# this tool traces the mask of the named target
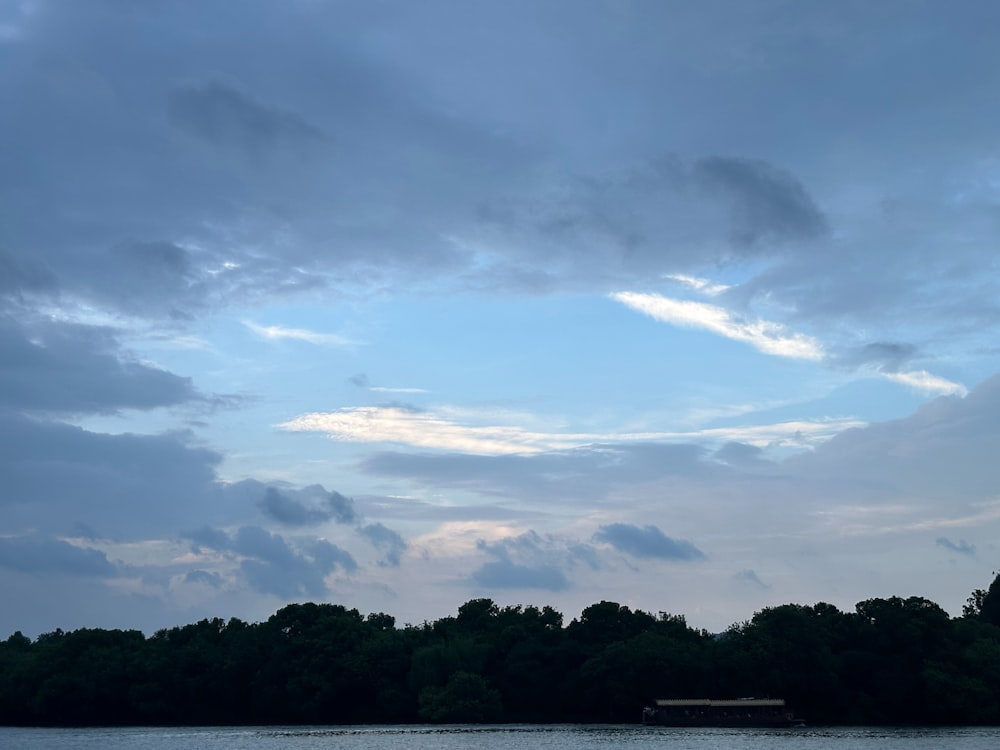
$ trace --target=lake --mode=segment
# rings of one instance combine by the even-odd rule
[[[74,729],[0,727],[0,748],[15,750],[301,750],[436,750],[440,749],[513,750],[592,748],[703,750],[994,750],[1000,746],[1000,727],[974,728],[808,728],[775,730],[662,728],[633,725],[609,726],[547,725],[483,726],[456,725],[452,726],[387,727],[383,726],[333,727],[100,728]]]

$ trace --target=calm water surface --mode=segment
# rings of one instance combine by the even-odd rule
[[[436,750],[440,749],[513,750],[592,748],[695,750],[910,750],[997,750],[1000,746],[1000,728],[904,728],[808,728],[783,730],[676,729],[635,726],[531,726],[357,727],[290,727],[65,729],[0,728],[0,748],[6,750],[270,750]]]

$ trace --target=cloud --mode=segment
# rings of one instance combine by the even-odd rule
[[[422,453],[380,452],[368,455],[358,463],[363,472],[376,476],[408,479],[423,487],[448,488],[510,498],[514,500],[578,501],[602,498],[622,486],[678,476],[699,475],[705,468],[702,463],[703,450],[695,445],[639,444],[625,446],[597,445],[572,450],[518,455],[481,456],[470,454],[449,454],[441,455]]]
[[[595,561],[581,550],[582,545],[550,535],[541,536],[532,530],[519,535],[503,537],[493,541],[478,539],[476,545],[478,550],[492,556],[494,560],[484,563],[472,573],[469,579],[473,584],[486,589],[538,589],[552,591],[564,591],[572,585],[563,570],[583,562],[589,565]]]
[[[822,360],[825,355],[822,345],[813,338],[789,331],[783,324],[767,321],[742,318],[720,307],[699,302],[672,299],[661,295],[632,292],[616,292],[610,297],[635,310],[662,322],[670,324],[707,330],[727,338],[749,344],[763,353],[782,357],[817,361]]]
[[[199,569],[187,572],[184,577],[184,580],[189,583],[200,583],[205,584],[213,588],[218,589],[222,587],[224,583],[223,577],[217,573]]]
[[[323,432],[338,440],[357,442],[396,442],[420,447],[462,451],[477,454],[498,454],[540,451],[537,442],[558,440],[558,436],[550,436],[527,432],[514,427],[494,426],[466,426],[426,413],[392,407],[357,407],[341,409],[335,412],[306,414],[279,425],[281,429],[292,431],[314,431]]]
[[[326,593],[325,576],[339,569],[351,573],[357,569],[357,563],[348,552],[324,540],[303,540],[294,546],[284,537],[257,526],[242,526],[233,536],[210,528],[203,529],[184,535],[195,543],[196,547],[207,547],[223,552],[235,553],[239,561],[239,569],[249,586],[255,591],[276,596],[287,600],[301,596],[321,597]]]
[[[861,346],[849,348],[837,354],[832,360],[834,364],[842,364],[851,368],[855,368],[863,365],[874,366],[880,371],[889,373],[898,372],[907,363],[919,354],[917,347],[909,343],[880,341],[867,343]]]
[[[265,472],[310,482],[334,470],[364,493],[396,493],[363,528],[402,519],[417,534],[446,519],[491,518],[516,532],[531,524],[558,534],[474,551],[488,580],[570,581],[576,568],[623,556],[607,544],[573,546],[565,531],[615,520],[712,540],[712,558],[726,568],[669,584],[704,612],[722,600],[710,577],[732,590],[732,570],[787,570],[846,597],[861,583],[883,589],[925,571],[927,539],[959,529],[980,550],[995,536],[998,440],[995,384],[963,389],[995,369],[1000,290],[995,142],[1000,104],[981,94],[1000,61],[988,2],[960,13],[929,3],[899,15],[868,5],[789,4],[777,24],[769,3],[729,3],[724,13],[651,2],[626,13],[614,4],[393,4],[391,14],[353,3],[136,3],[9,2],[0,13],[0,129],[5,139],[0,168],[0,530],[51,542],[52,556],[76,554],[54,543],[87,526],[80,548],[162,559],[112,590],[99,575],[52,589],[29,572],[4,570],[5,623],[44,611],[53,627],[92,622],[177,624],[178,614],[274,608],[253,591],[315,592],[350,567],[349,552],[314,538],[310,524],[363,523],[348,505],[283,484],[222,482],[220,477]],[[687,412],[674,382],[580,402],[548,373],[491,396],[541,404],[533,420],[386,405],[311,415],[317,431],[354,444],[331,447],[285,433],[277,450],[255,407],[192,426],[189,408],[212,404],[204,383],[259,383],[262,402],[301,404],[303,381],[277,383],[291,365],[326,375],[327,403],[353,406],[342,379],[363,366],[381,369],[387,384],[354,383],[376,393],[412,393],[407,378],[460,400],[470,379],[485,390],[506,347],[529,360],[558,321],[479,333],[484,349],[460,346],[444,333],[442,312],[474,326],[482,290],[501,306],[536,294],[576,300],[657,290],[670,283],[680,299],[645,295],[644,304],[671,322],[742,342],[746,349],[880,378],[801,405],[844,375],[801,366],[779,421],[762,413],[698,422],[714,429],[629,433],[628,420],[657,410]],[[270,362],[267,385],[258,368],[233,366],[247,336],[226,337],[229,316],[249,320],[269,342],[298,345],[296,362]],[[389,351],[366,346],[370,362],[310,346],[343,346],[321,323],[281,326],[323,309],[330,320],[353,314]],[[572,323],[593,333],[574,371],[645,366],[610,349],[596,318]],[[733,373],[697,379],[701,396],[719,402],[772,402],[780,381],[732,398]],[[159,546],[182,529],[204,527],[202,553],[175,560]],[[573,604],[607,574],[607,592],[621,591],[621,581],[605,568],[559,593]],[[257,523],[274,539],[235,552],[236,529]],[[665,581],[634,578],[635,595],[661,596]],[[782,575],[767,596],[811,595]],[[866,426],[864,422],[908,413],[918,397],[940,395],[915,414]],[[167,341],[210,342],[203,350],[164,350]],[[412,573],[370,566],[382,582]],[[778,461],[771,444],[803,454]],[[871,392],[892,395],[865,412]],[[594,427],[618,414],[623,429]],[[949,592],[981,585],[950,579]],[[734,387],[756,389],[750,371]],[[397,549],[385,534],[384,562]]]
[[[747,451],[781,442],[788,435],[762,428],[759,432],[741,436],[754,442],[741,449],[725,448],[724,444],[730,436],[727,431],[711,432],[704,438],[723,443],[723,453],[714,457],[701,441],[675,442],[598,443],[568,450],[491,456],[383,451],[368,454],[357,463],[363,473],[385,478],[406,479],[426,488],[451,489],[520,501],[539,501],[545,509],[554,501],[593,502],[611,497],[624,488],[656,483],[726,481],[736,469],[756,469],[768,475],[776,466],[765,460],[737,462],[736,458],[752,459],[757,456]],[[823,440],[846,428],[846,424],[863,425],[856,422],[828,426],[829,432]],[[795,445],[809,445],[809,437],[806,433]],[[722,464],[709,458],[724,459]]]
[[[744,569],[735,574],[734,578],[738,581],[744,583],[749,584],[757,588],[764,590],[770,589],[772,587],[763,582],[753,569]]]
[[[961,384],[950,381],[945,378],[933,375],[924,370],[916,371],[883,372],[882,377],[907,386],[919,391],[930,394],[953,395],[965,396],[968,392],[967,388]]]
[[[359,373],[348,378],[347,382],[354,386],[378,393],[422,394],[429,392],[425,389],[410,387],[395,387],[375,386],[371,385],[369,378],[365,373]]]
[[[918,356],[919,352],[915,345],[901,342],[872,342],[862,346],[847,348],[829,358],[831,365],[873,370],[878,376],[927,394],[952,395],[967,395],[967,387],[942,377],[934,375],[924,370],[904,370],[905,366]]]
[[[274,487],[266,487],[260,505],[265,514],[272,519],[288,526],[311,526],[333,520],[339,523],[349,523],[355,521],[357,517],[352,500],[334,491],[328,491],[317,484],[300,490],[288,489],[281,491]]]
[[[203,548],[214,550],[227,550],[231,548],[231,541],[229,536],[224,531],[212,528],[208,526],[204,526],[200,528],[182,533],[181,536],[193,542],[193,548],[196,553],[201,553]]]
[[[341,347],[355,346],[359,342],[335,334],[321,333],[299,328],[291,328],[279,326],[263,326],[250,321],[243,321],[243,324],[255,334],[267,340],[281,340],[286,339],[303,341],[318,345]]]
[[[0,537],[0,567],[33,574],[52,573],[85,577],[89,576],[107,578],[117,574],[117,569],[107,558],[104,553],[96,549],[78,546],[59,539],[33,534],[25,536]]]
[[[301,552],[294,550],[281,535],[271,533],[259,527],[240,527],[232,544],[232,550],[243,557],[239,567],[248,583],[254,590],[287,599],[305,595],[314,597],[323,596],[326,592],[325,576],[339,566],[349,571],[356,569],[356,564],[352,557],[328,542],[317,541]]]
[[[357,572],[358,566],[353,556],[347,551],[323,539],[319,539],[304,547],[311,558],[327,572],[332,571],[338,567],[349,573]]]
[[[931,400],[903,419],[884,421],[842,433],[808,453],[789,457],[782,462],[782,470],[808,484],[813,502],[878,507],[898,504],[901,498],[912,498],[910,514],[889,524],[859,522],[858,529],[886,533],[973,525],[996,519],[995,497],[1000,481],[1000,466],[992,459],[1000,450],[1000,375],[996,375],[975,386],[966,397],[942,396]]]
[[[716,283],[703,278],[699,278],[684,274],[667,274],[664,278],[677,282],[698,292],[712,297],[720,295],[730,289],[731,285]]]
[[[857,420],[830,420],[711,428],[693,432],[543,433],[507,425],[468,425],[429,411],[389,405],[383,406],[349,407],[332,412],[308,413],[278,425],[280,429],[298,432],[321,432],[338,441],[368,443],[384,442],[405,444],[415,447],[484,455],[533,454],[548,451],[564,451],[595,443],[700,440],[736,440],[757,444],[791,443],[804,444],[823,440],[848,427],[860,424]],[[445,415],[454,410],[443,409]]]
[[[876,370],[881,377],[926,393],[964,395],[968,390],[962,385],[924,371],[901,371],[898,366],[913,356],[916,350],[912,345],[873,343],[833,357],[820,342],[814,338],[789,331],[783,324],[757,319],[748,319],[730,312],[721,307],[693,301],[672,299],[661,295],[630,292],[618,292],[610,297],[659,321],[679,326],[703,329],[733,340],[748,343],[763,353],[782,357],[826,362],[832,364],[876,364]]]
[[[708,190],[721,192],[732,202],[733,241],[742,245],[751,245],[768,239],[787,240],[813,239],[825,235],[827,230],[826,219],[801,184],[789,174],[763,161],[740,158],[714,156],[698,160],[692,170],[695,181],[705,186]]]
[[[0,476],[4,477],[6,501],[0,501],[3,528],[13,531],[35,529],[45,532],[65,533],[82,523],[104,538],[121,537],[130,538],[190,524],[193,517],[206,522],[234,512],[230,496],[215,484],[215,469],[222,458],[220,453],[198,446],[189,432],[154,435],[96,433],[63,423],[37,419],[0,408]]]
[[[616,523],[599,527],[594,536],[595,541],[606,543],[620,551],[636,557],[684,561],[703,560],[706,555],[691,543],[685,540],[678,540],[665,536],[657,526],[649,525],[641,527],[629,524]]]
[[[27,411],[65,413],[110,413],[124,408],[145,409],[206,401],[189,379],[131,358],[121,346],[114,332],[107,328],[56,322],[34,322],[26,327],[0,317],[0,405]]]
[[[966,556],[976,558],[976,546],[963,539],[957,543],[953,542],[945,537],[939,537],[935,540],[935,544],[953,552]]]
[[[370,383],[368,376],[364,373],[359,373],[348,378],[347,377],[347,382],[359,388],[369,389]]]
[[[0,249],[0,303],[4,302],[4,296],[9,295],[10,301],[23,301],[23,295],[55,292],[58,286],[55,274],[44,264],[30,258],[17,258]]]
[[[365,537],[377,548],[386,554],[381,564],[399,568],[402,553],[406,550],[408,545],[401,535],[380,523],[374,523],[363,526],[358,531]]]
[[[729,441],[722,445],[714,454],[715,459],[729,465],[738,466],[756,465],[763,460],[763,449],[758,446],[749,445],[745,443],[733,441]]]
[[[308,123],[299,115],[257,101],[246,94],[220,82],[214,81],[199,85],[177,87],[169,96],[167,111],[170,121],[184,130],[216,146],[240,149],[250,156],[258,158],[283,146],[300,147],[329,141],[329,137],[318,128]]]

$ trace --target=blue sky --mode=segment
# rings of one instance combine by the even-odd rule
[[[261,620],[289,601],[331,601],[417,623],[451,614],[470,597],[555,606],[569,618],[600,599],[685,615],[692,625],[718,631],[770,604],[830,602],[846,609],[871,596],[925,595],[955,614],[998,565],[1000,520],[1000,267],[1000,107],[994,92],[1000,53],[992,34],[1000,15],[995,3],[601,2],[226,2],[0,0],[0,595],[0,634],[92,626],[153,629],[215,616]]]

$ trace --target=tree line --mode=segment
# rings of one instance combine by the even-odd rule
[[[953,618],[932,601],[918,597],[868,598],[848,613],[826,603],[769,607],[718,635],[689,627],[682,615],[648,613],[605,600],[588,607],[569,624],[550,606],[499,606],[487,598],[468,600],[453,617],[397,628],[393,617],[382,612],[366,615],[336,604],[291,604],[259,624],[215,618],[159,631],[149,637],[138,631],[87,629],[48,632],[32,640],[17,632],[0,643],[0,725],[334,724],[445,722],[637,722],[643,706],[658,697],[781,697],[811,724],[1000,724],[1000,577],[987,589],[973,592],[960,617]]]

